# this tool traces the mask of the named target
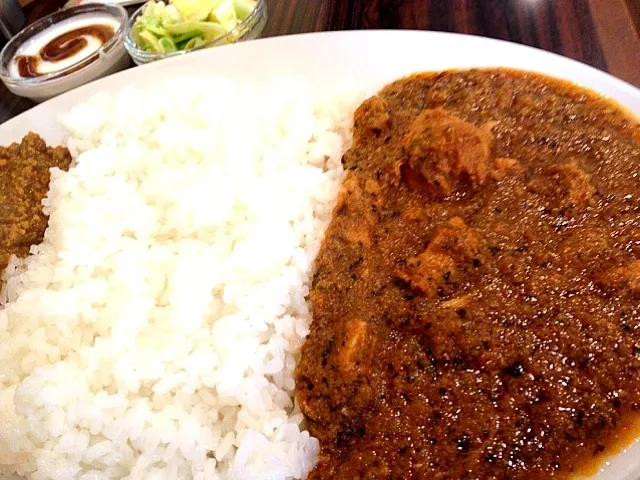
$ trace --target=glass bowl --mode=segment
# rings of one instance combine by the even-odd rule
[[[130,60],[124,46],[124,35],[126,30],[128,15],[123,7],[113,4],[99,4],[91,3],[58,11],[26,27],[10,40],[0,52],[0,78],[9,91],[19,96],[30,98],[35,101],[40,102],[101,77],[114,73],[129,66]],[[16,54],[21,46],[26,43],[36,35],[54,25],[80,15],[84,16],[95,15],[113,17],[119,24],[115,34],[96,51],[87,57],[64,68],[34,77],[26,78],[12,73],[12,63]]]
[[[261,35],[267,20],[267,9],[264,0],[258,0],[255,8],[249,16],[232,30],[225,34],[192,49],[165,53],[149,52],[138,47],[133,34],[133,28],[137,20],[141,16],[146,4],[137,10],[130,19],[127,25],[125,36],[125,46],[127,50],[136,64],[140,65],[155,61],[182,55],[190,52],[203,49],[227,44],[256,39]]]

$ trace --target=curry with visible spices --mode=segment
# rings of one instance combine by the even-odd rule
[[[298,398],[312,434],[321,440],[321,458],[310,479],[526,479],[567,478],[612,445],[640,408],[640,129],[637,121],[611,102],[581,88],[537,74],[500,69],[421,74],[392,83],[360,106],[355,115],[354,144],[343,160],[347,174],[318,258],[312,292],[314,322],[297,371]]]

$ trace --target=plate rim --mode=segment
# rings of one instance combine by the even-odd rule
[[[185,55],[143,65],[135,66],[77,87],[53,98],[32,107],[0,124],[0,131],[8,124],[14,125],[28,114],[43,105],[50,106],[74,95],[81,96],[90,89],[108,85],[118,78],[124,79],[135,75],[139,68],[149,72],[157,70],[168,70],[179,65],[190,63],[216,56],[218,51],[222,49],[229,51],[238,50],[241,56],[243,50],[252,51],[258,44],[267,48],[272,45],[292,43],[298,40],[307,41],[311,39],[331,39],[343,37],[348,40],[352,38],[372,36],[381,37],[421,37],[448,40],[454,42],[476,42],[491,45],[498,49],[509,49],[527,51],[534,55],[545,57],[584,70],[613,84],[626,93],[640,98],[640,88],[633,85],[605,71],[578,60],[536,47],[500,39],[471,34],[424,30],[399,29],[395,30],[373,29],[369,30],[343,30],[301,33],[268,37],[196,51]],[[592,87],[572,80],[567,80],[610,98],[611,96]],[[532,68],[527,71],[554,76]],[[423,72],[435,71],[427,69]],[[511,68],[507,64],[503,67]],[[632,111],[636,116],[640,114]]]

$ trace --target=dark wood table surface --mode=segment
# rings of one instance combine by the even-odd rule
[[[263,37],[330,30],[371,29],[418,29],[466,33],[503,39],[537,47],[567,56],[608,72],[640,87],[640,0],[267,0],[269,19]],[[33,106],[33,102],[13,96],[0,83],[0,124]],[[25,8],[28,21],[33,21],[59,8],[66,0],[36,0]]]

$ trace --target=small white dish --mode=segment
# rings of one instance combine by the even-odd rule
[[[126,10],[122,6],[92,3],[59,11],[28,26],[11,39],[0,53],[0,78],[9,91],[19,96],[30,98],[36,102],[40,102],[84,84],[126,68],[131,62],[124,46],[124,34],[128,18]],[[85,47],[60,60],[46,61],[41,55],[45,45],[68,32],[94,27],[104,25],[113,29],[113,34],[102,41],[80,32],[76,38],[85,42]],[[39,70],[32,74],[30,68],[19,68],[18,59],[26,56],[34,58]]]

